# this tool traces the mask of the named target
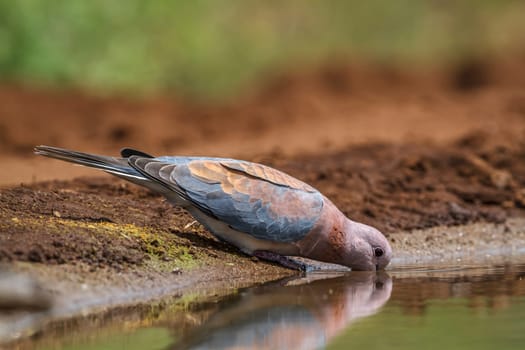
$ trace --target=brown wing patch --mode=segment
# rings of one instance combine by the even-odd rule
[[[305,207],[305,203],[298,202],[295,197],[296,193],[283,191],[278,197],[276,191],[281,192],[276,185],[287,187],[308,192],[315,192],[316,190],[303,182],[275,169],[255,163],[243,163],[204,161],[196,161],[188,164],[188,167],[192,175],[201,181],[212,184],[215,183],[220,185],[223,192],[231,196],[242,194],[249,196],[250,201],[254,201],[261,200],[266,205],[273,201],[275,210],[290,217],[299,217],[304,215]]]
[[[270,182],[275,184],[309,192],[317,192],[314,188],[307,184],[299,180],[276,169],[256,163],[244,162],[221,162],[220,164],[228,169],[241,172],[264,181]]]
[[[247,194],[251,191],[247,186],[252,187],[254,183],[245,181],[248,176],[255,179],[308,192],[316,192],[315,189],[303,182],[280,171],[260,164],[244,162],[226,162],[204,161],[196,161],[188,164],[188,167],[193,175],[202,181],[210,183],[220,183],[223,190],[226,193],[232,194],[234,190]]]
[[[219,163],[211,161],[198,161],[196,162],[192,162],[188,164],[188,167],[191,172],[192,176],[196,177],[201,181],[209,183],[217,183],[221,185],[221,189],[226,193],[232,195],[235,189],[234,184],[235,178],[231,175],[234,175]]]

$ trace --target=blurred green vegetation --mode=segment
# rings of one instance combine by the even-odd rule
[[[141,93],[171,89],[184,93],[205,96],[223,96],[244,87],[256,77],[278,67],[327,59],[333,55],[355,57],[368,60],[422,62],[457,59],[466,55],[478,55],[517,47],[525,38],[525,3],[520,0],[396,0],[345,1],[329,0],[298,0],[276,1],[236,0],[151,1],[133,0],[121,1],[93,0],[89,1],[69,0],[0,0],[0,79],[57,85],[75,86],[102,91],[123,91]]]

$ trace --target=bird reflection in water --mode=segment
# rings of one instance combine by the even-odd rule
[[[209,319],[203,325],[174,345],[173,349],[314,349],[323,348],[329,341],[356,320],[376,314],[389,299],[392,289],[392,280],[386,273],[364,272],[353,272],[344,276],[338,275],[312,274],[304,278],[280,282],[246,290],[238,295],[236,299],[224,305]]]

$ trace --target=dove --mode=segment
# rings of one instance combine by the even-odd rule
[[[382,233],[373,227],[350,220],[327,198],[313,187],[281,171],[258,163],[226,158],[171,156],[155,157],[143,152],[129,148],[121,149],[121,157],[103,156],[47,146],[38,146],[33,150],[36,154],[99,169],[161,194],[173,205],[182,207],[216,237],[237,247],[244,253],[265,260],[277,263],[292,269],[308,270],[308,265],[289,257],[294,256],[345,266],[355,270],[381,270],[388,265],[392,256],[392,250],[388,241]]]

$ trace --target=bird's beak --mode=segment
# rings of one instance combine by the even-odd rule
[[[379,265],[377,264],[375,266],[377,272],[379,269]]]

